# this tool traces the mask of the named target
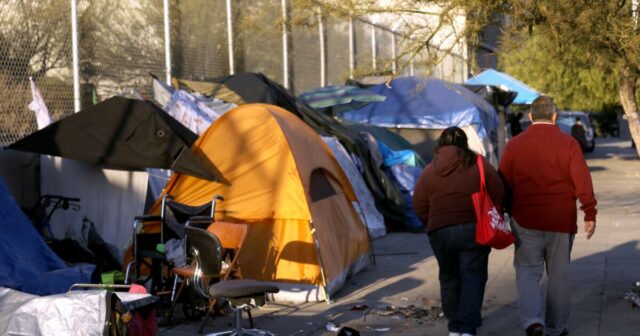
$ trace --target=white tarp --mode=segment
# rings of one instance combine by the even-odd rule
[[[192,94],[182,90],[176,90],[155,79],[153,81],[153,98],[168,114],[195,133],[200,135],[216,120],[224,113],[238,106],[232,103],[227,103],[219,99],[206,97],[196,93]],[[149,176],[149,187],[151,195],[154,199],[158,198],[169,179],[171,174],[171,170],[165,169],[147,169]]]
[[[372,239],[383,237],[386,233],[386,228],[384,223],[384,219],[382,215],[375,206],[375,202],[360,173],[347,152],[339,141],[332,137],[322,137],[322,139],[329,147],[332,151],[342,169],[352,185],[360,206],[355,205],[356,210],[359,214],[363,223],[365,223]]]
[[[96,336],[105,334],[108,310],[107,303],[108,292],[104,290],[98,291],[76,291],[63,294],[40,297],[6,288],[0,288],[0,334],[15,336],[63,335]]]
[[[474,125],[469,125],[460,128],[467,134],[469,148],[476,153],[485,156],[493,166],[497,168],[498,164],[498,160],[492,140],[488,137],[481,138],[478,136],[477,127]]]
[[[167,86],[154,78],[153,83],[153,92],[154,100],[159,103],[166,112],[196,134],[200,135],[216,120],[224,113],[238,106],[232,103],[227,103],[221,100],[214,98],[206,97],[196,93],[192,94],[182,90],[176,90]]]

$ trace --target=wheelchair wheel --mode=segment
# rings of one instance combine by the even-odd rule
[[[199,296],[193,289],[194,288],[189,287],[187,292],[182,302],[182,308],[184,316],[189,320],[194,321],[201,320],[199,319],[203,318],[207,310],[208,310],[207,301]]]
[[[183,312],[185,318],[192,321],[196,321],[201,320],[204,315],[204,311],[203,307],[197,304],[193,304],[192,302],[184,302],[182,306]]]

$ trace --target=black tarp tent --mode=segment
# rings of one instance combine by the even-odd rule
[[[58,121],[15,142],[6,148],[10,149],[62,157],[95,164],[103,168],[125,170],[142,170],[146,168],[165,168],[206,179],[220,181],[224,180],[210,162],[205,161],[192,153],[190,148],[197,138],[195,134],[151,102],[120,97],[113,97]]]

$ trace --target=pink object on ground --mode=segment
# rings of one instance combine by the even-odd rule
[[[129,293],[143,294],[147,294],[146,288],[143,286],[136,284],[132,284],[129,290]]]

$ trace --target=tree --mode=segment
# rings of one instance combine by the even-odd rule
[[[343,20],[349,17],[373,18],[382,23],[392,27],[402,37],[398,42],[399,50],[395,60],[388,60],[387,62],[395,61],[399,64],[397,73],[402,73],[409,65],[411,61],[417,62],[422,68],[429,69],[442,62],[444,58],[457,53],[465,53],[467,46],[474,46],[479,42],[480,33],[485,26],[496,19],[495,13],[502,12],[505,1],[501,0],[492,1],[488,0],[367,0],[292,0],[292,8],[313,9],[304,13],[315,13],[319,8],[326,20]],[[310,20],[311,16],[293,16],[293,21],[298,23]],[[471,54],[469,59],[473,59],[473,48],[469,48]],[[388,68],[388,64],[384,64],[383,68]],[[376,69],[369,69],[374,74]]]
[[[0,127],[0,142],[14,141],[17,137],[35,130],[35,117],[27,108],[31,95],[28,79],[33,77],[42,93],[54,120],[73,112],[73,91],[71,43],[71,9],[69,1],[49,0],[34,1],[22,0],[0,0],[0,110],[5,116]],[[124,88],[136,87],[144,80],[148,81],[148,72],[163,68],[163,43],[162,6],[151,0],[133,2],[128,0],[102,1],[78,0],[78,24],[79,30],[81,84],[83,89],[87,88],[85,95],[91,96],[91,88],[101,84],[104,95],[111,95],[122,92]]]
[[[607,107],[618,103],[617,88],[620,73],[613,63],[603,61],[591,63],[582,56],[588,51],[582,49],[581,45],[559,43],[535,29],[526,39],[519,40],[518,45],[500,52],[500,63],[501,69],[540,91],[553,97],[559,108],[571,110],[601,111]],[[555,57],[549,57],[550,53]]]
[[[512,0],[505,11],[510,17],[510,23],[503,41],[504,51],[515,50],[536,36],[553,41],[554,46],[544,50],[549,58],[563,59],[565,52],[578,53],[576,59],[582,60],[565,66],[564,69],[576,68],[581,70],[601,66],[612,69],[612,74],[619,73],[617,88],[618,97],[629,123],[631,134],[636,144],[640,144],[640,115],[637,99],[638,80],[640,76],[640,35],[638,31],[637,19],[632,10],[632,2],[621,0],[614,1],[608,0],[536,0],[517,1]]]
[[[35,116],[27,107],[28,102],[32,100],[29,85],[29,77],[33,77],[48,101],[50,111],[55,118],[65,113],[65,107],[72,106],[72,96],[59,91],[42,90],[43,86],[54,85],[61,88],[65,86],[65,80],[59,76],[55,78],[45,78],[47,73],[67,67],[70,62],[70,32],[67,26],[69,21],[64,19],[68,16],[69,8],[68,2],[62,2],[53,0],[31,1],[7,0],[0,2],[0,112],[4,115],[0,124],[0,141],[5,143],[16,140],[17,136],[26,134],[36,129]]]

